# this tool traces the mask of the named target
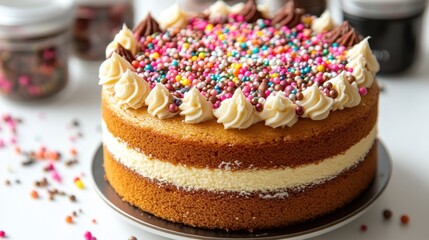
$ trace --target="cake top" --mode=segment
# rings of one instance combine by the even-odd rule
[[[368,44],[368,38],[362,39],[346,21],[335,28],[328,11],[318,18],[304,14],[303,9],[296,9],[291,0],[271,18],[263,6],[257,6],[254,0],[250,0],[245,4],[230,6],[219,0],[205,12],[196,16],[190,16],[175,5],[165,11],[158,22],[149,14],[132,32],[125,25],[106,50],[107,59],[100,67],[100,81],[105,91],[114,96],[120,104],[127,108],[136,109],[147,106],[147,111],[156,118],[170,118],[178,114],[183,115],[185,123],[200,123],[215,118],[227,128],[244,129],[259,121],[264,121],[266,125],[274,128],[286,126],[290,127],[298,121],[299,117],[320,120],[327,118],[330,112],[357,106],[372,84],[379,66]]]

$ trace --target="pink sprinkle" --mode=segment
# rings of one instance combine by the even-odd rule
[[[18,80],[20,85],[24,86],[28,86],[30,84],[30,80],[28,76],[24,75],[20,76]]]
[[[10,143],[12,144],[16,144],[16,137],[14,136],[13,135],[10,139]]]
[[[6,235],[5,231],[1,230],[0,231],[0,238],[5,238],[6,236]]]
[[[86,231],[84,234],[84,236],[85,240],[91,240],[92,238],[93,237],[91,232],[90,231]]]
[[[62,180],[60,175],[59,174],[56,170],[52,170],[51,173],[52,178],[56,181],[58,182],[62,182],[60,181]]]
[[[1,138],[0,141],[0,148],[6,147],[5,146],[5,144],[3,140]]]
[[[362,87],[360,88],[359,89],[360,96],[361,94],[362,96],[367,94],[368,92],[366,88],[365,87]]]
[[[53,163],[49,163],[45,169],[49,171],[51,171],[55,170],[54,164]]]

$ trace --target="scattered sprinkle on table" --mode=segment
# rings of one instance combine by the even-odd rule
[[[73,223],[73,217],[69,215],[68,216],[67,215],[65,219],[66,223],[71,224]]]
[[[400,220],[402,225],[408,225],[410,220],[409,216],[405,214],[403,214],[402,216],[401,214]]]
[[[387,209],[386,208],[383,212],[383,215],[384,219],[388,220],[391,219],[391,218],[393,214],[391,210]]]

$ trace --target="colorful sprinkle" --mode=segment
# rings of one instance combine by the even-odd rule
[[[32,190],[30,194],[33,199],[38,199],[39,197],[39,195],[37,191],[36,190]]]
[[[85,188],[84,183],[79,179],[81,178],[75,178],[74,183],[76,187],[80,189],[84,189]]]
[[[392,211],[388,209],[385,209],[383,212],[383,218],[387,220],[391,219],[391,218],[393,215]]]
[[[181,103],[180,98],[194,86],[217,108],[221,102],[231,97],[237,88],[241,88],[246,97],[258,110],[262,110],[265,100],[273,91],[284,91],[286,97],[295,102],[303,98],[301,91],[314,84],[321,85],[344,70],[347,63],[345,48],[337,46],[333,47],[324,40],[323,35],[312,34],[309,24],[290,29],[286,26],[278,28],[272,27],[263,21],[256,24],[251,24],[244,21],[232,21],[222,24],[213,24],[204,19],[193,18],[188,27],[179,31],[171,29],[161,33],[157,33],[140,39],[141,50],[136,57],[139,66],[136,71],[154,87],[159,82],[165,85],[174,98],[174,104],[169,105],[169,112],[176,112]],[[204,22],[204,33],[199,29]],[[131,63],[137,66],[136,62]]]
[[[66,223],[71,224],[73,223],[73,217],[69,215],[68,216],[67,215],[65,219]]]
[[[410,217],[408,215],[404,214],[402,216],[401,214],[400,220],[402,225],[408,225],[410,220]]]

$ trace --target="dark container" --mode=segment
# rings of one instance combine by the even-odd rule
[[[370,43],[372,49],[380,64],[380,74],[392,74],[401,72],[409,68],[414,63],[418,56],[421,36],[421,27],[424,13],[426,6],[426,0],[399,0],[394,1],[390,0],[342,0],[342,10],[344,18],[355,28],[357,32],[364,36],[371,36]]]

